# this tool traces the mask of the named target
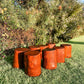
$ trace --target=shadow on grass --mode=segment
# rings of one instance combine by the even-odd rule
[[[6,61],[13,67],[14,54],[14,52],[15,48],[13,48],[11,49],[5,50],[4,53],[7,57],[5,58],[5,62]],[[24,68],[19,68],[23,70],[21,71],[25,71]]]
[[[69,41],[65,43],[77,44],[84,44],[84,42],[77,42],[73,41]]]
[[[41,60],[41,67],[44,68],[43,65],[43,60]]]
[[[14,47],[13,49],[9,49],[4,51],[4,53],[6,56],[5,61],[7,61],[12,67],[13,63],[14,53]]]

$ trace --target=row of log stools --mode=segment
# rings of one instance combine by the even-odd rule
[[[43,66],[44,68],[52,70],[52,69],[56,69],[57,67],[57,63],[63,63],[65,62],[65,58],[70,58],[71,56],[71,48],[72,48],[70,44],[63,44],[59,47],[55,46],[55,44],[50,44],[46,45],[35,46],[31,46],[28,48],[16,48],[14,54],[14,58],[13,67],[16,68],[24,68],[25,66],[25,73],[30,76],[39,76],[41,73],[41,58],[43,61]]]

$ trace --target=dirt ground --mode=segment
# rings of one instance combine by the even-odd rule
[[[10,49],[14,47],[20,47],[22,45],[32,45],[33,43],[34,38],[35,39],[34,33],[34,29],[30,28],[32,29],[26,31],[21,29],[11,29],[11,30],[7,28],[10,28],[6,25],[0,24],[0,47],[2,47],[4,49]]]

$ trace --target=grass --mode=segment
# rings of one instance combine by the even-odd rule
[[[2,60],[0,60],[0,84],[84,84],[84,36],[79,36],[81,37],[75,38],[66,43],[70,43],[72,46],[72,57],[68,59],[69,58],[66,58],[65,63],[61,63],[57,64],[57,69],[53,70],[47,70],[42,67],[41,66],[42,71],[41,75],[38,77],[30,77],[25,74],[24,70],[18,69],[16,69],[12,68],[13,58],[13,54],[10,56],[6,56],[8,57]]]

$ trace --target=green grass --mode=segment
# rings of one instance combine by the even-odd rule
[[[9,56],[6,58],[2,60],[0,60],[0,84],[84,84],[84,36],[81,36],[78,38],[73,39],[68,42],[66,42],[72,44],[72,57],[68,59],[69,58],[66,58],[65,63],[61,63],[57,64],[57,69],[53,70],[47,70],[42,67],[41,70],[42,68],[42,72],[40,76],[38,77],[30,77],[25,74],[24,70],[18,69],[16,69],[12,68],[13,59],[13,55]]]

